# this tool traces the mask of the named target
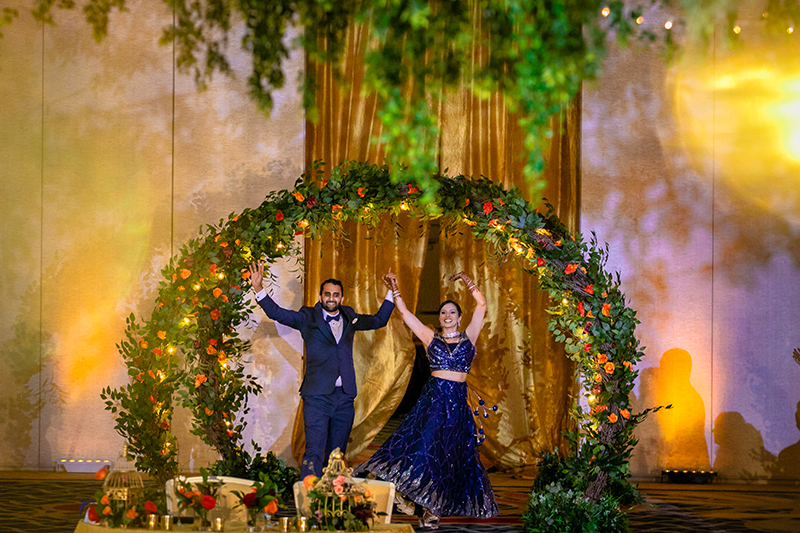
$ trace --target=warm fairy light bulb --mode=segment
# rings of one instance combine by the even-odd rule
[[[224,279],[224,277],[225,277],[223,273],[219,273],[218,276],[219,279]]]
[[[640,25],[643,23],[644,19],[642,16],[640,16],[636,19],[636,23]]]
[[[738,35],[741,31],[741,27],[737,25],[733,27],[733,32]]]
[[[190,319],[187,317],[186,316],[183,320],[183,321],[185,324],[189,324],[190,323]]]
[[[275,247],[278,249],[283,249],[284,247],[283,243],[277,243],[279,244]]]
[[[566,305],[569,303],[568,299],[566,298],[565,297],[562,301],[563,304]]]
[[[200,290],[200,288],[201,288],[199,284],[195,284],[197,285],[194,285],[194,289],[196,290]]]
[[[400,209],[406,211],[404,210],[408,210],[408,206],[405,201],[404,201],[400,203]]]
[[[672,21],[667,21],[665,24],[665,29],[669,30],[671,29],[673,25]]]
[[[309,225],[309,221],[306,219],[304,219],[299,222],[299,225],[304,228],[308,226]]]
[[[786,29],[787,33],[788,34],[792,34],[794,30],[793,31],[793,27],[790,27]]]
[[[173,346],[169,346],[167,351],[171,354],[174,353],[175,350]]]
[[[610,13],[610,8],[608,7],[604,7],[601,12],[602,16],[604,17],[608,17]]]

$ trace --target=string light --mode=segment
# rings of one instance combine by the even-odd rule
[[[196,290],[200,290],[200,288],[201,288],[199,284],[195,284],[197,285],[194,285],[194,289]]]
[[[733,27],[733,32],[738,35],[741,31],[741,27],[737,25]]]
[[[170,354],[174,353],[175,350],[173,346],[169,346],[167,350]]]
[[[787,34],[791,35],[792,34],[794,30],[793,27],[790,27],[786,29],[787,33]]]
[[[402,201],[400,204],[400,209],[406,211],[404,210],[408,210],[408,207],[405,201]]]
[[[225,277],[223,273],[219,273],[218,276],[219,279],[224,279],[224,277]]]
[[[669,30],[671,29],[673,25],[672,21],[667,21],[664,26],[665,28],[665,29]]]
[[[610,13],[610,9],[608,7],[604,7],[601,12],[602,16],[604,17],[608,17]]]
[[[565,297],[562,301],[563,304],[566,305],[569,303],[568,299],[566,298]]]

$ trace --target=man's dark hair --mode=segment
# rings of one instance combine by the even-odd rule
[[[439,307],[438,312],[442,312],[441,311],[445,305],[449,304],[453,304],[456,308],[458,313],[458,317],[462,315],[462,310],[458,303],[452,300],[445,300],[445,301],[441,303]]]
[[[342,296],[343,294],[343,287],[342,282],[336,279],[331,278],[322,282],[320,286],[320,293],[319,291],[320,297],[323,293],[324,285],[328,284],[332,284],[336,285],[340,288]]]

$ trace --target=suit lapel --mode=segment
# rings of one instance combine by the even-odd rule
[[[315,306],[315,315],[317,326],[324,336],[328,339],[330,343],[336,345],[337,343],[332,331],[329,325],[325,319],[321,304],[317,303]]]

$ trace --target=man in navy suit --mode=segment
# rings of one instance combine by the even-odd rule
[[[357,392],[352,350],[355,331],[379,329],[386,325],[394,308],[391,289],[375,315],[359,315],[350,307],[341,305],[344,298],[342,282],[330,278],[321,284],[319,302],[313,307],[303,306],[298,311],[288,310],[277,305],[263,289],[264,266],[261,261],[250,266],[252,288],[256,293],[256,300],[270,319],[300,331],[305,344],[305,373],[300,389],[302,400],[306,445],[301,467],[301,477],[311,474],[319,476],[330,452],[338,447],[344,454],[354,419],[354,402]]]

